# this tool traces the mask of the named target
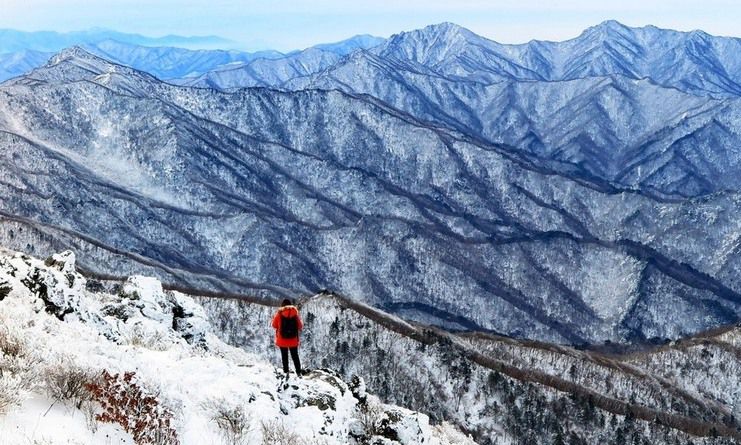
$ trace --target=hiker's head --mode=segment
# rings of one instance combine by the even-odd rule
[[[287,298],[283,300],[281,304],[282,307],[286,306],[290,306],[292,304],[290,299],[287,299]]]

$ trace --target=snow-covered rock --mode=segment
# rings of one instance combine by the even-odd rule
[[[29,270],[23,280],[24,284],[39,297],[44,304],[47,311],[62,319],[67,315],[80,307],[79,295],[81,290],[85,287],[86,280],[75,273],[75,255],[71,250],[50,256],[44,263],[45,267],[35,266]]]

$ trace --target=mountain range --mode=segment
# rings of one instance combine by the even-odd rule
[[[738,320],[741,310],[738,212],[738,102],[731,87],[720,93],[688,80],[700,69],[702,79],[733,79],[732,39],[706,37],[708,48],[721,48],[701,60],[690,56],[697,34],[645,28],[633,29],[608,21],[567,42],[502,46],[448,23],[394,36],[344,55],[316,47],[272,60],[261,58],[226,72],[240,71],[235,83],[254,83],[271,88],[199,88],[170,85],[149,74],[111,62],[80,48],[65,50],[42,67],[0,86],[0,117],[7,177],[1,182],[5,246],[40,252],[72,246],[88,253],[83,266],[97,273],[146,271],[176,285],[214,291],[294,296],[327,288],[412,318],[456,329],[489,330],[509,335],[576,344],[670,339]],[[668,55],[677,59],[671,80],[646,77]]]
[[[228,70],[247,65],[251,61],[291,57],[302,52],[294,51],[285,54],[274,50],[267,50],[252,52],[218,49],[219,45],[229,47],[230,41],[214,37],[187,37],[171,36],[160,38],[152,38],[103,30],[63,34],[53,33],[26,33],[9,30],[0,30],[0,38],[7,37],[0,45],[0,81],[19,76],[43,65],[58,51],[66,47],[80,46],[92,53],[111,61],[145,71],[159,78],[179,83],[184,83],[212,71]],[[358,35],[342,41],[317,45],[304,51],[326,54],[338,58],[359,49],[366,49],[381,43],[384,39],[368,35]]]
[[[45,66],[0,86],[0,114],[7,178],[2,180],[3,244],[40,253],[66,246],[86,253],[84,267],[98,273],[146,271],[179,286],[227,292],[249,292],[259,295],[296,295],[327,288],[407,316],[456,329],[490,330],[509,335],[569,343],[634,342],[677,337],[738,320],[741,302],[738,283],[739,203],[734,190],[690,199],[648,187],[630,187],[585,171],[583,165],[541,156],[516,146],[492,142],[442,122],[435,122],[371,95],[323,89],[284,90],[246,89],[225,92],[168,85],[145,73],[117,65],[77,48],[60,53]],[[669,90],[683,101],[713,100],[637,82],[636,89]],[[368,53],[360,51],[343,58],[342,66]],[[724,167],[732,167],[731,153],[725,153]],[[662,102],[671,117],[675,104]],[[400,102],[413,97],[399,91]],[[582,119],[600,117],[584,111]],[[593,146],[597,158],[606,155]]]
[[[682,33],[648,27],[632,29],[611,21],[590,29],[574,40],[558,43],[534,42],[524,45],[499,45],[449,23],[395,36],[383,44],[314,75],[293,80],[286,88],[295,90],[308,88],[337,89],[355,94],[369,94],[422,119],[492,142],[507,144],[545,159],[572,164],[582,175],[599,177],[626,187],[652,191],[666,195],[689,197],[737,188],[738,164],[732,155],[740,135],[736,131],[738,83],[741,71],[734,55],[741,46],[739,39],[714,38],[698,32]]]
[[[738,101],[741,66],[735,56],[741,48],[740,39],[714,37],[699,31],[684,33],[651,27],[630,28],[611,20],[589,29],[576,38],[565,42],[532,42],[521,45],[503,45],[486,39],[449,22],[397,35],[365,51],[358,51],[340,60],[315,51],[207,73],[175,83],[226,90],[260,85],[292,91],[307,89],[341,90],[354,95],[368,94],[425,121],[444,126],[488,142],[506,144],[548,160],[563,162],[583,176],[601,178],[628,188],[645,190],[665,196],[692,197],[739,188],[739,161],[733,154],[738,146]]]

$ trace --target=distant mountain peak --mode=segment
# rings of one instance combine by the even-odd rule
[[[714,38],[713,37],[713,36],[701,30],[694,30],[688,33],[687,34],[688,38],[692,40],[699,41],[708,41]]]
[[[456,33],[461,32],[471,32],[463,27],[452,22],[442,22],[440,23],[434,24],[426,26],[423,30],[427,31],[438,32],[450,33],[452,32]]]
[[[368,34],[362,34],[360,35],[356,35],[345,40],[337,42],[315,45],[312,48],[333,52],[342,55],[347,55],[359,49],[369,49],[379,45],[386,41],[386,39]]]
[[[434,36],[438,36],[448,38],[468,38],[473,36],[477,36],[476,34],[466,28],[451,22],[442,22],[442,23],[430,25],[418,31],[419,33]]]
[[[50,58],[46,64],[28,74],[31,78],[39,80],[67,82],[81,80],[101,80],[100,75],[121,74],[130,91],[131,80],[148,83],[156,79],[150,74],[115,62],[94,54],[85,48],[77,46],[64,49]]]
[[[612,29],[627,29],[631,28],[618,21],[613,19],[609,19],[611,20],[606,20],[600,23],[593,28]]]
[[[437,24],[429,25],[423,28],[409,31],[405,31],[394,35],[388,40],[391,42],[398,42],[405,41],[409,39],[430,40],[437,40],[454,41],[463,38],[467,38],[473,36],[477,36],[473,32],[459,25],[449,22],[443,22]]]
[[[72,46],[64,49],[52,57],[47,64],[47,66],[54,66],[66,61],[74,60],[97,61],[107,63],[111,63],[95,55],[80,46]]]
[[[384,46],[380,47],[380,53],[388,55],[395,54],[394,58],[403,59],[410,59],[422,64],[433,63],[438,63],[446,59],[449,55],[463,51],[470,43],[484,41],[485,39],[477,35],[469,30],[451,22],[444,22],[439,24],[429,25],[424,28],[400,33],[392,36]]]
[[[615,20],[607,20],[588,28],[582,33],[582,36],[597,35],[605,37],[619,35],[624,35],[627,33],[631,33],[636,29],[625,25]]]
[[[376,36],[374,36],[370,34],[358,34],[346,40],[349,41],[361,41],[380,40],[385,40],[384,38]]]
[[[83,69],[82,73],[88,73],[96,75],[110,73],[118,71],[117,67],[126,72],[132,75],[135,70],[118,64],[99,56],[80,46],[75,46],[65,49],[50,58],[46,65],[41,67],[40,70],[47,70],[59,73],[67,73],[71,72],[67,67],[78,69]],[[68,74],[61,76],[67,78]],[[73,77],[77,78],[78,74]]]

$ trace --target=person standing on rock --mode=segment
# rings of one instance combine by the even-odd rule
[[[298,355],[299,335],[303,327],[303,323],[300,317],[297,307],[291,303],[290,299],[284,299],[280,307],[272,319],[272,327],[276,330],[275,340],[276,346],[280,349],[282,360],[283,370],[285,374],[285,378],[288,378],[289,370],[288,356],[289,350],[294,364],[297,376],[302,376],[300,360]]]

